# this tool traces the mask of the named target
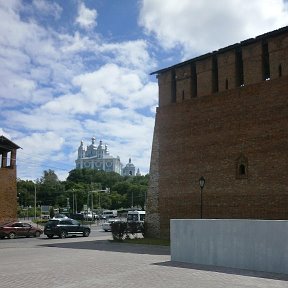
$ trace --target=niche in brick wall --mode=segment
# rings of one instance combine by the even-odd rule
[[[248,161],[247,157],[245,157],[242,153],[236,160],[236,179],[247,179],[248,177]]]

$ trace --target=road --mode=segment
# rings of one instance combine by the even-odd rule
[[[53,237],[53,239],[48,239],[46,235],[42,234],[40,238],[36,238],[32,237],[29,238],[21,237],[14,239],[9,239],[5,238],[0,240],[0,249],[2,249],[8,247],[17,247],[20,245],[24,247],[32,247],[36,245],[50,243],[48,244],[55,243],[59,243],[60,239],[56,236]],[[102,230],[100,226],[91,225],[93,226],[91,226],[87,225],[91,228],[91,232],[89,237],[88,238],[79,236],[69,236],[65,239],[68,241],[77,242],[81,241],[81,242],[104,239],[105,240],[112,240],[111,232],[106,232]],[[38,227],[42,228],[41,226]]]
[[[107,241],[112,238],[110,232],[104,232],[98,227],[92,226],[92,231],[90,237],[71,237],[64,239],[57,238],[49,239],[42,235],[40,238],[24,238],[0,240],[0,288],[26,288],[37,287],[74,288],[79,287],[116,288],[150,288],[169,287],[221,288],[225,287],[238,288],[277,288],[288,288],[288,276],[273,275],[240,270],[190,265],[171,261],[169,247],[118,243]]]

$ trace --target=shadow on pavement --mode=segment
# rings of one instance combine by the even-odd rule
[[[129,253],[141,254],[160,255],[170,255],[170,247],[163,246],[149,245],[134,244],[120,243],[114,242],[107,240],[96,240],[92,241],[87,241],[63,243],[43,244],[38,246],[47,247],[59,248],[76,249],[83,249],[114,252]]]
[[[252,277],[269,279],[276,280],[288,281],[288,275],[286,274],[280,274],[265,272],[256,271],[241,269],[222,267],[216,266],[202,265],[198,264],[186,263],[174,261],[165,261],[167,262],[154,263],[153,265],[181,268],[197,270],[213,272],[220,273],[231,274],[235,275]]]

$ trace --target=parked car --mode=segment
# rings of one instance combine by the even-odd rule
[[[106,232],[111,231],[111,224],[117,221],[120,221],[120,219],[111,218],[110,220],[109,218],[109,220],[102,224],[102,229]]]
[[[69,235],[81,235],[87,238],[90,234],[91,230],[88,226],[80,224],[77,220],[72,219],[68,218],[63,218],[61,219],[52,219],[48,221],[45,225],[44,230],[44,234],[49,238],[53,238],[54,236],[55,235],[61,238],[65,238]]]
[[[0,226],[0,238],[3,239],[6,237],[10,239],[13,239],[17,237],[29,237],[31,236],[36,237],[40,237],[40,236],[43,232],[44,231],[39,228],[37,228],[28,223],[16,222],[9,222],[11,223],[7,223]]]
[[[51,219],[68,219],[69,217],[64,214],[55,214],[53,218]]]
[[[89,212],[85,211],[81,211],[80,213],[82,214],[85,221],[93,221],[97,219],[95,218],[99,215],[96,215],[93,211],[93,214],[90,210]]]
[[[73,219],[80,221],[84,221],[85,219],[84,218],[84,214],[80,213],[73,213],[75,214],[70,214],[70,218]]]
[[[116,218],[118,214],[117,211],[118,210],[104,210],[102,213],[101,218],[104,219]]]

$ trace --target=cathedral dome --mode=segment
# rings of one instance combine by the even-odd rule
[[[99,150],[104,150],[105,149],[103,144],[101,140],[100,139],[99,144],[97,148]]]

